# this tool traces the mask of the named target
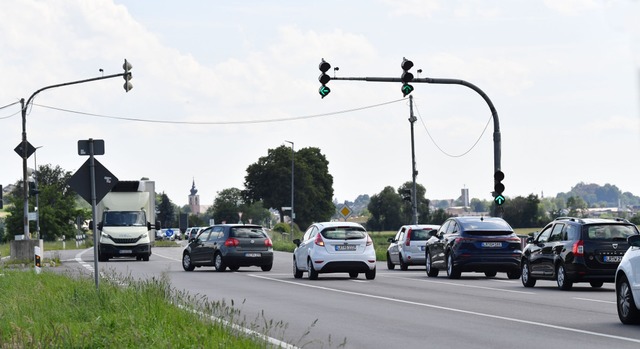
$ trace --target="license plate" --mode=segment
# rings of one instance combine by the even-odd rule
[[[502,247],[502,243],[500,242],[482,242],[482,245],[480,245],[484,248],[500,248]]]
[[[356,245],[336,245],[335,248],[336,251],[355,251],[356,249]]]
[[[132,252],[132,250],[120,250],[119,252],[122,254],[131,254]]]
[[[604,256],[603,258],[604,262],[613,262],[611,263],[617,262],[621,262],[622,258],[622,256]]]
[[[261,257],[261,253],[245,253],[245,257]]]

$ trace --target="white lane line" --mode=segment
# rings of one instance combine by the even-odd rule
[[[388,297],[337,289],[321,286],[305,284],[297,282],[272,278],[253,274],[247,276],[304,287],[319,289],[327,291],[375,299],[424,307],[465,314],[517,323],[569,332],[581,333],[582,334],[605,338],[616,339],[627,342],[640,343],[640,339],[619,336],[562,326],[548,324],[496,315],[448,307],[410,301]]]
[[[384,275],[384,277],[388,277],[393,278],[410,280],[433,283],[438,284],[455,286],[462,287],[480,289],[496,291],[512,293],[533,295],[537,293],[533,292],[512,290],[481,286],[473,285],[469,285],[451,282],[437,281],[430,279],[417,279],[404,277]]]
[[[152,254],[157,256],[163,258],[175,261],[182,262],[182,260],[160,254],[154,251]]]
[[[601,300],[591,299],[587,298],[573,297],[573,299],[586,301],[595,302],[611,304],[616,304],[616,302],[614,301],[609,301]]]

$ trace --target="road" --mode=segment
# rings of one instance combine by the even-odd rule
[[[164,274],[175,288],[212,301],[222,300],[238,309],[245,318],[261,327],[265,320],[281,321],[287,324],[286,330],[271,335],[296,347],[311,348],[377,348],[414,347],[437,348],[453,347],[476,348],[638,348],[640,344],[640,327],[621,325],[617,317],[613,284],[606,284],[600,289],[591,288],[588,284],[575,284],[573,291],[559,291],[551,281],[539,281],[535,288],[524,288],[518,280],[510,280],[502,273],[490,279],[481,274],[465,273],[457,280],[449,280],[444,276],[428,278],[423,267],[410,267],[408,271],[387,270],[385,263],[379,261],[376,280],[367,281],[362,274],[358,279],[349,279],[348,274],[320,274],[319,280],[293,279],[290,253],[276,252],[273,270],[264,273],[258,268],[241,268],[238,272],[217,273],[214,268],[198,268],[192,272],[186,272],[180,267],[182,247],[154,248],[149,263],[130,259],[115,259],[98,265],[101,273],[142,278],[158,277]],[[58,252],[64,266],[60,270],[78,269],[93,272],[93,249]]]

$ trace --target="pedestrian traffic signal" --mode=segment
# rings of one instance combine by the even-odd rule
[[[126,92],[129,92],[133,87],[131,82],[129,81],[132,79],[132,75],[130,71],[132,68],[132,66],[125,58],[123,66],[124,72],[123,77],[125,81],[124,86],[123,86]]]
[[[321,73],[318,79],[321,84],[322,84],[320,88],[319,89],[319,93],[323,99],[325,97],[330,93],[330,89],[326,85],[331,79],[329,75],[325,73],[330,69],[331,65],[323,59],[322,59],[319,65],[319,69]]]
[[[502,194],[505,189],[505,185],[501,183],[504,178],[504,174],[502,171],[498,170],[494,173],[494,200],[496,204],[500,206],[501,205],[506,201],[506,199]]]
[[[412,61],[403,58],[401,65],[403,72],[401,76],[401,80],[403,84],[401,89],[404,97],[408,95],[414,90],[413,86],[408,83],[414,80],[413,74],[409,71],[414,65]]]

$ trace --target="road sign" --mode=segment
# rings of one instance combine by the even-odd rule
[[[90,152],[91,149],[89,144],[93,143],[93,155],[104,155],[105,151],[105,145],[104,140],[97,139],[93,140],[92,138],[88,140],[78,140],[78,155],[91,155]]]
[[[118,179],[103,166],[98,160],[94,159],[95,173],[95,181],[96,203],[100,202],[104,197],[117,184]],[[81,167],[68,181],[69,186],[74,190],[84,199],[91,204],[91,196],[90,157]]]
[[[26,158],[29,158],[36,150],[36,148],[31,145],[27,140],[26,143],[27,151]],[[24,152],[23,146],[23,142],[22,142],[18,144],[18,145],[14,150],[21,158],[25,155]]]
[[[349,206],[345,204],[342,207],[339,211],[342,216],[346,219],[347,218],[351,215],[352,211]]]

